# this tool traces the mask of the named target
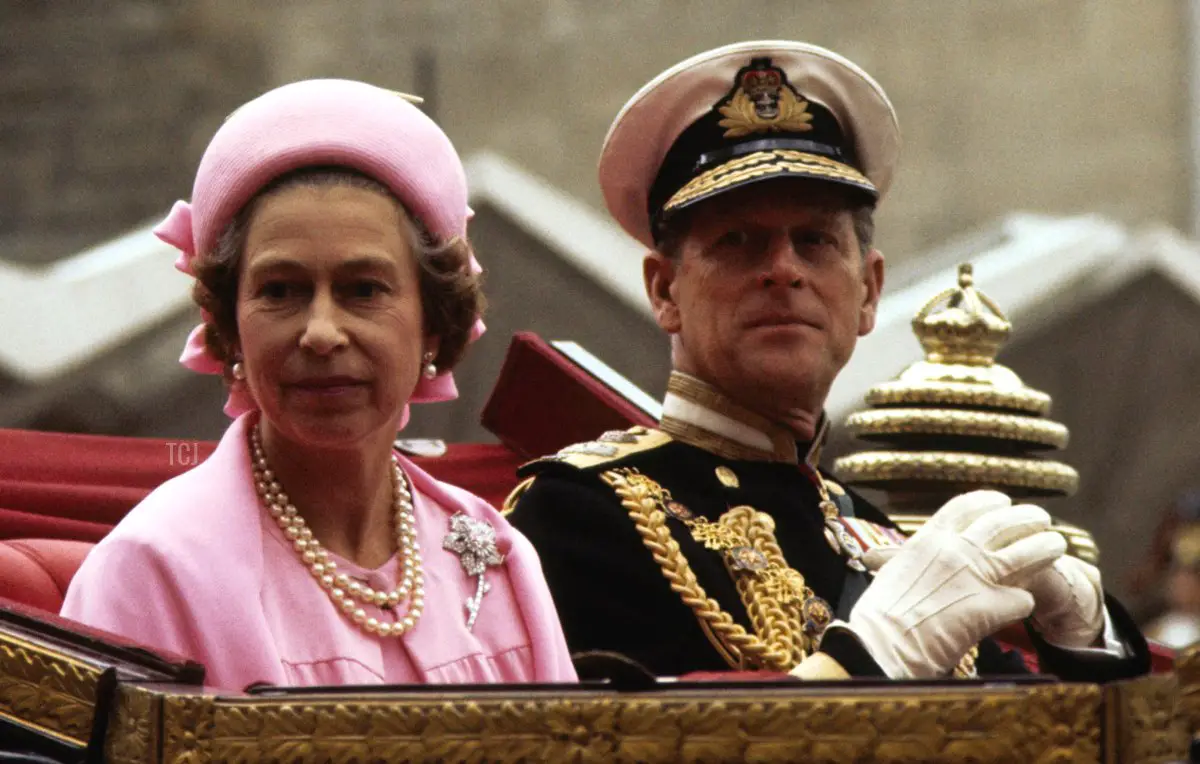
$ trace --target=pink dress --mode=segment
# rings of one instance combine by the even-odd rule
[[[436,480],[401,457],[414,488],[414,505],[425,578],[425,610],[416,626],[402,638],[383,638],[364,633],[335,607],[262,507],[254,488],[246,436],[248,414],[232,423],[214,453],[203,464],[155,489],[93,550],[70,583],[61,615],[153,647],[186,655],[206,666],[206,685],[236,691],[256,682],[286,685],[539,682],[574,682],[576,677],[552,600],[533,546],[487,503],[468,492]],[[442,547],[452,516],[459,512],[492,525],[504,564],[486,569],[487,591],[472,631],[466,628],[466,601],[475,594],[477,581],[462,568],[459,555]],[[339,569],[377,589],[392,590],[398,583],[398,560],[394,557],[378,569],[366,570],[338,558]],[[368,615],[394,622],[391,612],[367,607]]]

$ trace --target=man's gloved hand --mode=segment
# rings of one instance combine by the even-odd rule
[[[1100,573],[1097,568],[1076,558],[1064,556],[1030,580],[1028,589],[1034,598],[1033,622],[1036,629],[1047,642],[1062,648],[1087,648],[1095,645],[1104,628],[1104,599]]]
[[[975,491],[951,499],[902,547],[872,550],[864,558],[864,564],[878,572],[853,609],[848,623],[835,622],[831,627],[849,627],[889,678],[927,678],[947,675],[972,646],[1006,625],[1026,617],[1033,611],[1035,599],[1023,586],[1063,556],[1067,545],[1062,535],[1049,530],[1051,518],[1043,509],[1030,505],[1013,505],[1006,495],[993,491]]]

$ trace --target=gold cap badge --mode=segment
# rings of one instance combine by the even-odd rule
[[[729,102],[718,109],[725,118],[718,122],[719,127],[727,128],[723,136],[727,138],[734,138],[756,133],[764,133],[781,131],[794,132],[804,132],[812,130],[813,115],[808,112],[808,103],[799,97],[787,82],[782,70],[769,64],[769,59],[755,59],[751,68],[742,73],[736,89]]]

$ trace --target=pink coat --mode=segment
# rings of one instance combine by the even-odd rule
[[[437,480],[401,457],[415,489],[414,505],[425,578],[425,610],[417,626],[402,638],[381,638],[361,631],[335,607],[262,507],[254,488],[246,437],[249,415],[240,416],[228,429],[215,452],[204,463],[153,490],[89,555],[68,588],[61,615],[151,646],[186,655],[207,666],[206,685],[237,691],[254,682],[288,685],[532,682],[574,682],[576,678],[554,606],[533,546],[487,503],[470,493]],[[493,525],[504,563],[485,572],[489,586],[472,631],[467,630],[465,601],[475,594],[477,580],[463,571],[458,554],[442,549],[450,517],[459,511]],[[395,557],[376,570],[365,570],[338,558],[339,570],[386,591],[397,585],[398,561]]]

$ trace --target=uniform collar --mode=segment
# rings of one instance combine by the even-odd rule
[[[828,434],[828,419],[822,414],[812,443],[798,443],[791,430],[741,406],[710,385],[690,375],[673,370],[668,382],[660,428],[676,439],[732,460],[769,461],[798,464],[803,456],[804,464],[815,469],[819,461],[821,449]]]

